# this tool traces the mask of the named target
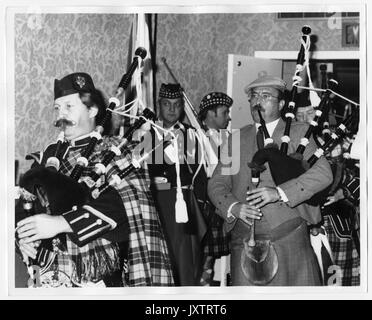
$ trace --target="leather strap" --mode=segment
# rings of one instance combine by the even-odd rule
[[[306,222],[301,218],[299,217],[296,218],[292,219],[285,222],[280,225],[266,234],[255,234],[255,239],[258,240],[270,240],[273,242],[278,240],[288,235],[300,226]]]

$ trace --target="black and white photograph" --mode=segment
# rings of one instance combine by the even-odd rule
[[[145,6],[109,5],[35,4],[4,6],[5,27],[5,110],[6,141],[4,154],[7,171],[5,228],[6,294],[10,297],[44,295],[138,295],[186,294],[192,299],[199,295],[205,298],[221,295],[242,299],[250,294],[281,293],[289,295],[298,293],[321,294],[367,293],[367,156],[367,8],[365,3],[300,4],[180,5],[174,4]]]

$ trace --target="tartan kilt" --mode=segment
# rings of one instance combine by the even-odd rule
[[[130,232],[129,239],[128,265],[129,271],[129,286],[174,286],[173,275],[168,250],[158,215],[150,191],[146,192],[140,192],[133,187],[126,186],[121,188],[119,192],[123,199],[125,208],[128,216]]]
[[[328,238],[333,255],[335,264],[340,267],[342,279],[341,280],[342,286],[360,286],[360,258],[357,251],[356,246],[352,238],[340,237],[335,231],[330,219],[328,215],[323,216],[324,223],[324,227],[327,233]]]
[[[143,168],[138,169],[131,173],[123,179],[117,189],[123,201],[128,219],[129,227],[128,272],[129,286],[174,286],[174,281],[168,249],[160,222],[159,216],[156,210],[150,189],[150,180],[146,163]],[[107,175],[110,176],[129,166],[132,162],[131,153],[137,144],[134,142],[129,144],[120,158],[107,167]]]
[[[216,210],[214,206],[207,200],[204,210],[203,210],[208,223],[207,230],[206,234],[203,240],[204,250],[204,256],[211,256],[216,259],[230,254],[230,243],[231,237],[230,233],[226,232],[225,228],[223,228],[224,220],[220,216],[216,214]]]

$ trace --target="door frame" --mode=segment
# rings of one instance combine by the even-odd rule
[[[310,59],[314,60],[346,60],[350,59],[351,60],[355,60],[360,59],[360,51],[350,50],[345,51],[317,51],[311,52]],[[275,59],[288,60],[297,60],[298,51],[255,51],[254,57],[259,58]]]

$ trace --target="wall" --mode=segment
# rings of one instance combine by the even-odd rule
[[[227,57],[229,53],[253,56],[255,51],[267,50],[280,51],[298,51],[300,47],[301,28],[306,24],[311,25],[313,35],[317,37],[316,49],[324,51],[333,50],[355,50],[355,48],[341,48],[341,29],[329,29],[327,20],[297,20],[293,21],[285,20],[277,20],[275,12],[267,14],[227,14],[159,15],[158,57],[165,56],[172,64],[174,71],[196,107],[207,92],[217,90],[226,91],[227,85]],[[160,64],[161,69],[158,78],[158,82],[171,80],[166,71]]]
[[[16,143],[15,158],[20,160],[29,152],[41,149],[56,138],[56,132],[52,127],[53,80],[74,71],[85,71],[91,74],[98,88],[102,89],[107,95],[111,94],[123,72],[122,66],[126,65],[128,41],[132,16],[115,14],[49,14],[39,15],[33,20],[31,15],[17,14],[15,18],[15,101]],[[157,53],[158,72],[157,77],[157,89],[161,82],[171,82],[171,78],[159,58],[165,57],[173,72],[185,89],[188,96],[197,108],[204,95],[211,91],[226,91],[227,67],[227,54],[232,53],[253,56],[256,50],[285,50],[298,51],[301,29],[304,24],[311,25],[313,32],[318,38],[316,44],[317,50],[345,50],[341,45],[341,30],[328,28],[327,20],[299,21],[278,21],[274,13],[267,14],[158,14]],[[29,164],[21,160],[20,172],[24,171]],[[346,48],[351,51],[356,48]]]

